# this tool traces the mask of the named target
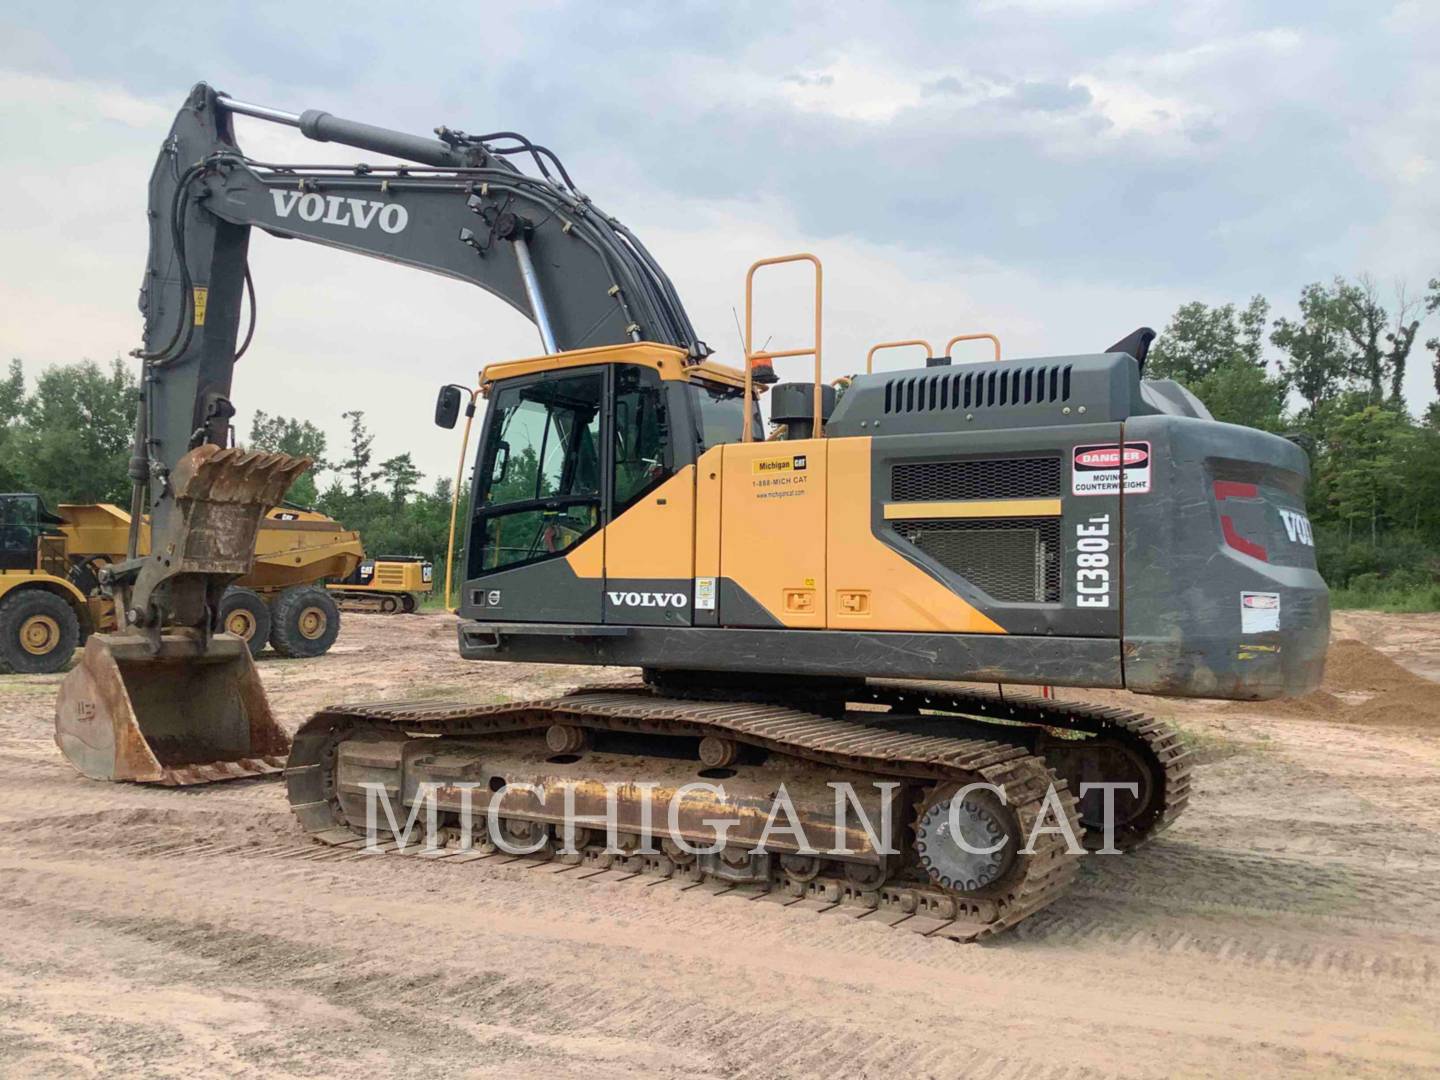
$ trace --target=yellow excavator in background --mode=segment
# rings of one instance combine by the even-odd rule
[[[60,504],[53,514],[35,493],[0,494],[0,670],[32,675],[64,670],[75,651],[91,634],[111,632],[118,627],[112,600],[103,595],[102,572],[124,558],[131,517],[112,504]],[[341,626],[338,604],[324,587],[325,580],[349,575],[366,560],[359,536],[318,511],[283,504],[268,511],[257,531],[253,567],[223,594],[219,615],[224,630],[243,639],[256,657],[270,644],[282,657],[321,656],[334,642]],[[141,553],[149,551],[149,524],[142,520],[138,541]]]
[[[966,941],[1008,928],[1062,896],[1078,869],[1073,833],[1101,852],[1133,849],[1173,822],[1190,798],[1190,760],[1177,730],[1139,712],[978,688],[973,683],[1109,687],[1163,695],[1257,700],[1310,691],[1321,677],[1330,614],[1304,515],[1305,453],[1286,439],[1217,421],[1180,385],[1141,377],[1153,332],[1143,327],[1100,352],[959,364],[924,341],[923,367],[858,373],[840,393],[822,378],[822,269],[811,254],[760,261],[746,279],[744,368],[715,363],[661,267],[634,234],[582,195],[555,153],[511,132],[414,136],[311,111],[299,115],[235,100],[199,84],[178,114],[151,176],[143,398],[136,422],[134,519],[148,499],[156,538],[143,558],[131,533],[127,558],[101,575],[123,617],[116,633],[93,636],[57,700],[57,743],[86,776],[183,783],[285,768],[287,794],[299,823],[323,843],[356,845],[380,795],[399,802],[458,863],[496,846],[622,872],[687,876],[827,905],[844,902]],[[289,740],[271,715],[248,652],[218,619],[225,588],[251,570],[256,528],[308,461],[232,449],[230,379],[255,325],[246,248],[255,228],[442,273],[492,292],[536,323],[544,355],[486,366],[478,395],[487,401],[459,558],[458,648],[466,659],[637,667],[644,677],[530,702],[345,703],[319,711]],[[752,306],[755,273],[774,263],[803,263],[814,273],[813,340],[800,349],[757,348]],[[403,165],[281,165],[244,156],[233,135],[236,114],[298,128],[303,135],[403,158]],[[466,393],[452,384],[436,400],[436,423],[454,427]],[[775,360],[807,357],[809,379],[777,384]],[[764,391],[775,433],[767,439],[757,399]],[[772,829],[783,790],[787,827]]]
[[[432,563],[419,556],[392,556],[365,559],[348,575],[328,583],[327,588],[343,610],[389,614],[400,612],[408,614],[415,612],[434,588],[434,569]]]

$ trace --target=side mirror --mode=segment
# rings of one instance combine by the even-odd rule
[[[453,429],[456,424],[462,404],[463,390],[454,384],[443,386],[438,393],[435,409],[435,424],[439,427],[446,429]]]

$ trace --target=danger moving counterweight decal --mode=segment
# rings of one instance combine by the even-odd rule
[[[1142,494],[1151,491],[1151,444],[1147,441],[1119,443],[1081,445],[1074,448],[1072,475],[1072,493],[1078,496],[1101,495],[1116,495],[1121,493],[1121,478],[1123,474],[1123,490],[1125,494]]]

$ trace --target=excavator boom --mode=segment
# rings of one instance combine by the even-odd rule
[[[311,462],[281,454],[252,453],[233,447],[231,385],[234,368],[254,337],[256,299],[246,257],[252,228],[412,266],[475,284],[535,321],[546,351],[651,340],[678,346],[697,359],[707,354],[667,278],[633,234],[592,205],[549,151],[509,132],[476,137],[443,128],[431,139],[309,111],[300,115],[238,102],[201,83],[193,89],[162,147],[149,183],[150,251],[139,299],[145,322],[141,392],[131,464],[133,522],[150,513],[154,543],[143,557],[133,528],[127,558],[103,574],[124,624],[114,633],[91,637],[83,661],[67,678],[57,708],[57,743],[75,766],[91,777],[179,783],[266,771],[289,742],[271,717],[248,653],[219,631],[220,599],[230,584],[251,571],[258,522]],[[334,166],[258,162],[243,154],[233,134],[235,114],[294,127],[314,141],[341,143],[404,160],[393,164]],[[528,175],[510,161],[517,154],[530,158],[541,175]],[[250,318],[241,338],[246,296]]]

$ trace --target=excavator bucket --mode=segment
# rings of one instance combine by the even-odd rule
[[[198,636],[185,631],[163,634],[158,655],[145,637],[137,634],[95,635],[88,640],[79,664],[63,680],[57,703],[56,742],[69,763],[91,779],[185,785],[273,773],[283,769],[291,741],[271,713],[246,643],[239,637],[220,633],[203,652]]]
[[[229,634],[205,635],[195,625],[206,619],[218,589],[251,571],[259,519],[311,463],[309,459],[204,444],[184,454],[168,479],[174,502],[162,519],[157,514],[149,557],[136,587],[166,597],[165,621],[178,613],[189,617],[154,634],[133,626],[118,633],[90,637],[79,663],[63,681],[56,707],[56,742],[66,757],[86,777],[177,785],[204,783],[282,770],[291,742],[272,715],[245,640]]]

